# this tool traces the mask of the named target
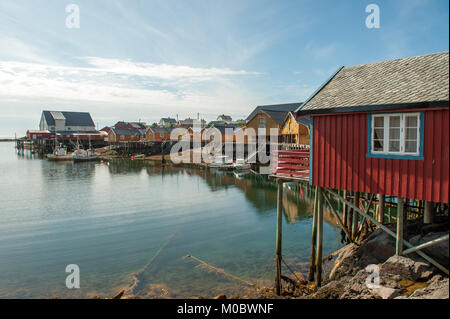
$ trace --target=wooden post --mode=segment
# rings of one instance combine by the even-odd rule
[[[359,215],[357,211],[353,211],[352,222],[352,238],[353,240],[357,239],[355,238],[357,234],[358,228],[358,215]],[[359,203],[360,199],[360,194],[359,192],[355,192],[354,201],[354,205],[359,208],[360,207]]]
[[[397,213],[397,223],[396,244],[396,255],[400,255],[402,253],[403,247],[403,237],[404,217],[404,199],[400,197],[398,198]]]
[[[352,207],[348,207],[348,220],[347,224],[349,233],[352,233],[353,215],[353,209]],[[355,193],[351,192],[350,191],[350,195],[352,195]],[[352,240],[352,238],[349,239]],[[350,202],[350,199],[349,200]]]
[[[277,295],[280,295],[281,291],[281,269],[282,247],[282,207],[283,185],[283,181],[279,180],[278,179],[277,213],[277,219],[276,242],[276,266],[275,285]]]
[[[343,218],[344,226],[347,227],[348,223],[347,217],[348,219],[347,212],[347,205],[344,201],[343,206]],[[347,191],[344,190],[343,195],[344,198],[347,199]]]
[[[430,224],[434,222],[434,218],[433,203],[429,201],[425,201],[424,210],[424,224]]]
[[[311,246],[310,263],[310,267],[308,277],[308,281],[312,282],[314,279],[316,256],[316,250],[317,228],[317,221],[318,191],[316,186],[315,192],[313,210],[313,214],[312,235],[312,242]]]
[[[378,220],[380,223],[384,223],[385,213],[385,198],[384,194],[378,194],[378,198],[379,202],[378,207]]]
[[[321,286],[322,276],[322,254],[323,232],[323,199],[322,188],[318,186],[318,200],[317,229],[317,242],[316,265],[316,286],[317,288]]]

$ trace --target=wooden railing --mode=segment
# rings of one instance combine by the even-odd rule
[[[310,154],[309,150],[279,150],[274,152],[273,165],[273,169],[272,174],[278,176],[284,176],[294,178],[302,179],[306,180],[309,179],[309,174]]]

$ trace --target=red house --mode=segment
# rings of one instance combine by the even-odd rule
[[[296,111],[297,116],[310,116],[311,146],[309,176],[310,183],[315,186],[349,191],[384,194],[398,197],[422,200],[439,203],[449,203],[449,52],[438,53],[341,68],[301,106]]]

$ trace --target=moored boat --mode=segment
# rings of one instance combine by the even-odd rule
[[[67,149],[66,148],[61,146],[57,146],[52,154],[48,154],[47,157],[48,160],[53,161],[72,161],[73,159],[72,155],[67,153]]]
[[[82,149],[78,148],[80,149],[75,150],[73,154],[73,160],[76,162],[80,162],[95,161],[100,159],[98,155],[91,149],[86,150]]]

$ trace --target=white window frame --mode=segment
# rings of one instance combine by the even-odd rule
[[[391,155],[414,156],[418,156],[422,154],[420,154],[421,136],[421,113],[387,113],[383,114],[371,114],[371,121],[372,125],[371,130],[371,154]],[[416,116],[418,125],[417,126],[417,145],[416,152],[405,152],[405,136],[406,132],[405,123],[405,116]],[[389,117],[395,117],[400,116],[400,152],[389,151]],[[376,151],[374,147],[375,125],[375,118],[380,118],[381,116],[384,120],[383,151]]]

